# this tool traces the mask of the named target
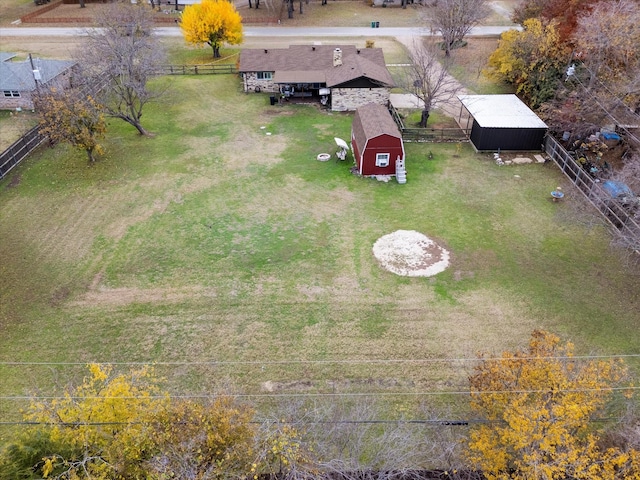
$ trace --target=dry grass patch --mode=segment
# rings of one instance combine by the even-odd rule
[[[0,112],[0,152],[5,150],[21,137],[24,133],[39,123],[37,115],[30,112],[21,111],[23,112]]]
[[[212,289],[202,287],[170,288],[154,288],[150,289],[132,288],[108,288],[94,283],[91,289],[85,293],[80,298],[70,301],[68,307],[87,307],[91,308],[120,307],[135,304],[147,304],[152,303],[157,305],[164,304],[179,303],[192,300],[201,297],[216,297],[216,292]]]
[[[248,129],[243,131],[237,130],[231,133],[230,137],[223,145],[216,149],[215,155],[219,155],[228,174],[236,175],[245,178],[251,176],[252,172],[246,171],[247,167],[258,165],[271,165],[276,164],[282,161],[281,153],[287,148],[287,139],[278,135],[266,135],[271,132],[267,128],[263,129],[259,128],[255,130]]]
[[[372,21],[380,21],[380,27],[409,27],[425,25],[420,16],[421,8],[416,5],[410,5],[405,9],[393,7],[389,8],[372,7],[367,2],[358,0],[338,1],[331,1],[324,6],[318,1],[303,4],[303,15],[299,14],[299,3],[295,4],[295,10],[292,19],[287,18],[287,11],[283,9],[281,23],[285,26],[316,26],[320,25],[336,27],[370,27]]]

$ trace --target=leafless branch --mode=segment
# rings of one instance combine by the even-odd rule
[[[441,34],[443,41],[445,53],[447,58],[457,42],[462,42],[464,38],[470,31],[474,27],[478,25],[489,15],[490,11],[486,0],[437,0],[429,10],[430,23],[432,31]]]
[[[164,49],[153,34],[153,10],[144,4],[136,5],[121,3],[115,3],[101,10],[96,21],[97,28],[88,30],[86,41],[77,53],[78,62],[83,71],[84,81],[94,81],[107,77],[111,80],[104,92],[103,101],[110,115],[128,122],[144,135],[148,133],[141,123],[142,112],[145,105],[159,96],[161,92],[149,90],[148,82],[156,73],[164,58]]]
[[[446,105],[462,88],[458,82],[448,73],[448,67],[451,59],[444,57],[439,62],[440,50],[432,43],[422,43],[415,40],[413,46],[410,50],[411,64],[402,81],[404,88],[417,96],[425,104],[421,123],[421,127],[426,127],[429,112],[436,106]]]

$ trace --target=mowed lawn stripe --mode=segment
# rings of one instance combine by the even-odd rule
[[[140,138],[128,127],[111,120],[106,154],[96,165],[88,166],[82,154],[62,146],[43,150],[15,171],[22,177],[18,187],[0,189],[0,229],[3,245],[0,360],[187,362],[162,369],[175,392],[214,391],[221,387],[250,392],[360,391],[380,392],[458,389],[469,371],[458,363],[398,367],[392,364],[271,364],[275,361],[470,358],[479,350],[499,351],[522,345],[532,328],[549,328],[574,340],[583,351],[632,352],[638,343],[637,291],[640,281],[608,247],[608,237],[601,227],[585,228],[584,214],[560,215],[560,209],[570,209],[580,196],[569,193],[563,205],[550,202],[549,193],[563,178],[556,169],[540,165],[499,167],[467,146],[407,144],[408,184],[361,179],[349,173],[350,162],[317,162],[316,154],[335,151],[334,136],[349,139],[351,114],[330,114],[313,106],[269,106],[268,96],[241,93],[236,76],[172,78],[169,96],[145,112],[153,138]],[[452,251],[451,268],[433,278],[400,278],[380,268],[371,253],[372,244],[381,236],[399,229],[418,230]],[[54,382],[44,369],[6,371],[3,394],[22,393],[35,384],[45,390],[78,371],[61,367]],[[255,365],[187,365],[203,361],[253,361]]]

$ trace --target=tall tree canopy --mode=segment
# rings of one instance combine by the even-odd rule
[[[115,372],[112,366],[89,365],[89,374],[80,385],[68,387],[64,393],[51,399],[34,399],[25,414],[25,420],[34,425],[23,430],[0,450],[0,480],[34,479],[78,480],[173,479],[247,478],[250,472],[259,472],[270,467],[263,459],[266,455],[261,450],[276,452],[273,442],[258,443],[252,423],[253,410],[229,397],[219,396],[197,402],[185,399],[173,399],[159,387],[159,380],[148,366],[121,373]]]
[[[195,45],[208,44],[213,49],[213,57],[220,57],[220,47],[225,43],[235,45],[241,43],[243,34],[241,19],[232,2],[225,0],[202,0],[202,3],[186,7],[182,15],[181,26],[184,37],[187,42]]]
[[[638,478],[638,452],[600,447],[598,436],[591,422],[594,415],[601,414],[612,394],[612,388],[620,386],[625,376],[625,368],[621,361],[574,358],[572,343],[563,344],[557,336],[541,331],[534,331],[526,349],[503,353],[501,358],[482,359],[470,379],[472,409],[484,422],[478,424],[471,430],[469,447],[471,459],[488,479],[521,480],[531,479],[546,480],[569,478],[588,480],[601,480],[623,478]]]
[[[110,367],[90,365],[90,373],[80,385],[68,388],[64,395],[49,401],[33,401],[24,419],[39,425],[27,430],[14,440],[0,460],[0,470],[22,470],[26,474],[14,478],[56,478],[73,479],[90,478],[97,479],[132,478],[125,475],[140,475],[151,443],[147,422],[167,405],[168,399],[157,389],[152,371],[146,367],[123,374],[115,374]],[[25,472],[34,473],[33,477]]]
[[[596,86],[596,81],[606,84],[606,88],[613,91],[617,97],[623,99],[632,110],[640,111],[640,4],[633,0],[611,0],[598,3],[590,12],[579,17],[574,39],[579,58],[588,69],[589,75],[588,83],[590,87]]]
[[[516,91],[527,99],[532,107],[538,106],[553,96],[558,86],[558,81],[564,74],[570,58],[570,49],[559,41],[557,30],[553,24],[543,25],[541,21],[536,19],[525,20],[522,31],[511,29],[502,34],[498,47],[490,57],[487,72],[490,76],[507,82],[516,86]]]
[[[162,45],[153,35],[153,9],[141,4],[119,3],[111,4],[100,10],[96,20],[98,28],[87,31],[87,37],[78,53],[80,66],[84,69],[83,74],[90,85],[106,85],[101,91],[101,99],[110,116],[121,119],[132,125],[143,135],[148,134],[141,122],[144,106],[158,96],[160,92],[149,90],[148,81],[157,74],[158,68],[164,60],[164,53]]]
[[[587,12],[597,0],[522,0],[513,10],[512,20],[517,24],[524,25],[524,22],[529,19],[539,19],[545,24],[554,22],[561,42],[565,43],[569,41],[577,25],[577,19],[583,12]]]

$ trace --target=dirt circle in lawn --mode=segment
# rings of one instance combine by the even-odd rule
[[[450,253],[425,235],[416,231],[399,230],[381,237],[373,244],[373,254],[380,263],[382,267],[391,272],[401,276],[416,277],[427,277],[435,275],[445,270],[449,265]]]

